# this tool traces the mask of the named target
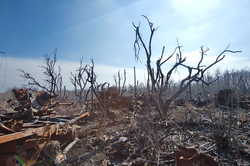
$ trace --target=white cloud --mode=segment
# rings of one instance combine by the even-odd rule
[[[40,80],[43,78],[40,66],[44,63],[43,59],[28,59],[22,58],[0,57],[0,92],[14,87],[19,87],[26,83],[24,79],[20,77],[20,73],[17,69],[21,69],[32,74]],[[245,69],[250,62],[250,58],[243,56],[240,54],[228,54],[225,59],[214,67],[209,73],[213,73],[218,67],[222,71],[234,69]],[[109,65],[95,64],[95,69],[97,76],[97,82],[110,82],[112,85],[114,82],[113,76],[119,71],[123,72],[123,68]],[[78,66],[80,62],[58,61],[58,63],[61,67],[64,83],[69,89],[73,88],[70,82],[70,72],[74,71]],[[195,50],[188,52],[183,52],[183,56],[187,58],[186,64],[195,66],[198,62],[200,57],[200,50]],[[214,61],[219,52],[209,51],[207,56],[204,57],[204,65],[208,65]],[[141,82],[146,82],[147,75],[145,68],[136,68],[137,75],[137,79]],[[133,68],[125,68],[127,73],[127,84],[133,84]],[[173,77],[174,80],[179,80],[185,76],[185,71],[179,70]],[[166,72],[172,66],[174,62],[174,57],[165,67],[164,71]],[[153,56],[152,63],[155,63],[156,57]]]
[[[220,62],[210,69],[209,70],[210,73],[214,73],[218,67],[222,72],[226,70],[233,70],[231,69],[237,70],[246,69],[246,68],[250,62],[250,58],[245,57],[238,53],[236,54],[227,53],[224,59]],[[200,59],[200,50],[193,50],[195,51],[188,52],[184,52],[183,54],[187,59],[186,63],[187,65],[191,65],[195,67],[198,63]],[[202,65],[203,65],[207,66],[215,61],[220,52],[212,50],[207,52],[207,55],[205,55],[203,60]]]
[[[233,70],[231,69],[237,70],[246,69],[246,68],[250,62],[250,58],[248,58],[244,56],[241,55],[243,54],[233,54],[227,53],[225,58],[220,62],[210,69],[209,70],[210,74],[214,73],[218,67],[222,72],[226,70]],[[185,64],[191,66],[196,67],[200,60],[201,56],[200,49],[199,49],[188,52],[183,51],[182,53],[183,57],[186,57],[186,61]],[[206,55],[205,55],[203,60],[202,65],[207,66],[215,61],[220,52],[219,51],[209,50]],[[186,76],[187,72],[188,71],[183,69],[185,68],[180,68],[172,75],[172,79],[176,81],[180,80]],[[163,71],[166,72],[174,65],[176,60],[173,56],[163,67]],[[152,64],[154,65],[156,61],[159,57],[154,56],[153,58],[152,56]]]
[[[201,23],[190,25],[185,28],[177,34],[178,36],[184,44],[190,42],[195,43],[195,42],[197,43],[204,39],[211,28],[213,26],[208,22],[203,22],[205,23]],[[202,41],[203,42],[205,41]]]
[[[1,77],[0,84],[0,91],[4,91],[11,88],[16,87],[20,87],[24,85],[25,84],[25,80],[24,79],[20,77],[20,71],[19,73],[18,68],[30,73],[39,80],[41,81],[43,78],[42,72],[40,66],[43,65],[43,59],[36,59],[14,58],[6,57],[0,59],[0,79]],[[114,82],[113,76],[119,71],[123,72],[124,69],[118,67],[106,65],[98,64],[95,65],[95,69],[97,76],[97,81],[100,82],[110,82],[112,85]],[[64,84],[65,84],[67,88],[72,89],[72,86],[70,82],[70,72],[74,71],[78,66],[80,62],[58,61],[58,65],[60,65],[63,77]],[[143,69],[138,68],[136,70],[137,74],[137,78],[140,82],[145,81],[146,77],[145,70]],[[127,77],[127,85],[129,84],[133,84],[133,68],[124,68],[126,69]]]
[[[203,17],[212,13],[209,13],[214,9],[216,9],[220,4],[220,0],[172,0],[172,7],[180,14],[184,16],[187,15],[185,16],[191,17],[189,16]]]
[[[249,64],[250,60],[250,58],[248,58],[239,53],[235,54],[229,53],[224,54],[226,55],[224,59],[216,65],[220,68],[220,69],[224,71],[224,70],[241,69],[245,68]],[[195,51],[185,52],[184,51],[183,56],[187,58],[187,59],[186,63],[189,65],[194,65],[194,66],[199,62],[201,55],[200,50],[193,50]],[[208,54],[204,56],[203,65],[208,65],[214,62],[219,54],[222,52],[211,50],[210,50],[206,53]],[[217,69],[215,68],[211,69],[213,70]]]

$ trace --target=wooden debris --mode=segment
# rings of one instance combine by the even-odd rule
[[[38,93],[34,102],[42,107],[35,107],[38,105],[31,104],[31,95],[27,89],[13,89],[14,97],[15,95],[16,100],[9,100],[8,103],[14,108],[12,113],[7,113],[1,114],[0,119],[0,156],[1,164],[4,163],[10,164],[8,159],[14,159],[14,155],[17,153],[22,156],[23,160],[30,165],[34,164],[39,157],[40,153],[47,143],[53,140],[57,140],[61,143],[69,141],[74,139],[75,133],[75,127],[73,124],[79,120],[88,117],[90,114],[87,112],[74,117],[65,117],[55,116],[53,117],[49,115],[51,111],[55,107],[59,105],[72,105],[72,103],[65,103],[56,102],[51,104],[49,101],[52,98],[47,93],[41,92]],[[63,155],[65,158],[65,155],[73,146],[77,141],[77,139],[67,146]],[[3,157],[6,153],[4,150],[9,148],[13,149],[9,157],[7,156]],[[35,152],[32,154],[28,154],[24,151],[28,149]],[[56,157],[56,162],[60,162],[62,159],[60,155]],[[32,116],[27,116],[27,112],[32,112]],[[20,145],[22,149],[18,148]],[[12,145],[15,148],[11,148]],[[33,116],[34,112],[35,116]]]

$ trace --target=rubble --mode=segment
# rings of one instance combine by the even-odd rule
[[[89,112],[86,112],[76,116],[68,117],[59,116],[53,113],[53,108],[61,104],[58,102],[52,103],[49,94],[45,92],[38,92],[32,103],[32,96],[28,89],[13,89],[13,93],[14,99],[9,99],[8,103],[12,109],[5,111],[0,117],[0,162],[5,166],[13,165],[12,161],[18,162],[18,159],[23,161],[26,165],[31,165],[35,164],[42,154],[48,154],[48,149],[55,149],[53,142],[58,142],[60,151],[61,149],[60,145],[70,143],[65,150],[60,153],[54,151],[48,155],[52,158],[54,163],[60,163],[66,159],[66,154],[75,143],[69,142],[75,139],[77,126],[73,125],[78,121],[89,116]],[[73,103],[62,103],[64,105],[70,105]]]
[[[111,105],[104,105],[115,115],[112,119],[105,117],[99,105],[90,113],[86,112],[80,115],[71,117],[59,116],[54,109],[61,103],[57,102],[46,102],[39,110],[33,111],[33,117],[31,120],[21,119],[13,119],[13,115],[19,111],[8,112],[1,114],[0,135],[0,162],[4,157],[4,162],[10,163],[18,157],[31,165],[38,161],[46,161],[48,165],[73,166],[91,166],[95,165],[108,166],[163,166],[167,165],[174,166],[195,166],[240,165],[249,165],[250,161],[250,115],[247,110],[241,110],[237,113],[236,109],[230,112],[210,105],[208,106],[199,108],[191,104],[176,104],[171,107],[173,109],[169,114],[168,119],[160,118],[155,110],[153,106],[149,108],[150,100],[145,100],[140,97],[136,98],[129,96],[122,96],[112,92],[110,95],[106,95],[102,100],[106,101]],[[82,122],[78,126],[73,124],[82,119],[87,119]],[[3,151],[4,147],[8,147],[9,152]],[[95,97],[94,101],[98,104],[99,100]],[[31,103],[31,109],[36,109]],[[123,100],[123,97],[130,101]],[[127,103],[124,106],[121,102]],[[61,105],[68,105],[68,102]],[[112,101],[107,100],[107,98],[112,99]],[[32,155],[28,152],[31,151]]]

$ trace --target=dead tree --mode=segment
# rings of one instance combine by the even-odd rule
[[[96,76],[95,72],[94,71],[94,67],[95,67],[93,59],[91,61],[91,66],[89,66],[89,70],[86,70],[88,75],[88,79],[87,80],[90,84],[90,89],[89,89],[91,92],[91,101],[92,105],[91,110],[92,112],[93,110],[94,94],[96,94],[95,92]],[[88,95],[89,90],[87,93]],[[87,96],[86,97],[87,99]]]
[[[135,65],[133,69],[134,71],[134,98],[136,98],[137,94],[137,83],[136,74],[136,70]]]
[[[114,79],[116,87],[118,87],[119,92],[121,96],[125,93],[126,89],[125,85],[126,83],[126,71],[124,68],[123,75],[122,77],[120,71],[118,71],[117,75],[114,75]]]
[[[57,51],[55,50],[52,57],[49,55],[48,54],[45,58],[45,65],[42,65],[41,68],[45,77],[45,78],[42,83],[29,73],[24,71],[25,70],[18,70],[20,71],[22,75],[20,75],[28,81],[27,85],[28,84],[31,88],[38,88],[43,90],[47,92],[52,96],[58,96],[58,92],[60,88],[61,85],[62,87],[62,77],[60,68],[59,66],[57,70],[56,68],[57,56]]]
[[[90,84],[88,91],[87,89],[86,100],[90,94],[91,100],[91,111],[93,111],[94,101],[94,97],[97,100],[100,107],[104,114],[110,115],[110,112],[108,107],[105,102],[106,101],[103,101],[97,91],[100,87],[103,91],[107,85],[107,87],[109,87],[109,83],[105,82],[106,83],[99,84],[97,83],[96,78],[97,77],[94,71],[94,66],[95,68],[94,62],[95,61],[91,60],[91,65],[88,65],[86,69],[86,72],[88,76],[87,82]]]
[[[65,97],[66,89],[66,88],[63,84],[63,78],[61,74],[61,69],[59,65],[58,70],[58,79],[56,89],[56,94],[58,94],[58,97],[62,99]]]
[[[208,86],[211,83],[206,81],[204,78],[205,73],[211,68],[225,58],[226,53],[238,53],[242,51],[232,51],[227,48],[217,55],[216,59],[210,64],[206,66],[202,64],[204,58],[209,50],[210,49],[204,49],[203,45],[200,49],[200,59],[198,63],[194,66],[192,66],[185,64],[186,60],[182,53],[182,47],[177,41],[177,46],[174,50],[170,55],[166,57],[164,56],[165,50],[165,46],[163,46],[160,56],[155,65],[156,69],[152,63],[152,43],[153,37],[157,28],[155,28],[153,23],[145,16],[143,16],[147,21],[150,32],[148,40],[143,39],[141,32],[140,25],[136,25],[133,23],[135,33],[134,50],[136,60],[138,60],[141,48],[143,49],[145,54],[146,60],[146,64],[148,75],[148,80],[150,84],[150,94],[157,94],[157,101],[158,105],[159,113],[165,113],[169,110],[169,105],[179,96],[194,82],[201,82]],[[187,75],[180,81],[177,91],[172,94],[168,97],[163,95],[167,94],[173,73],[175,71],[180,68],[182,68],[187,71]],[[170,61],[170,60],[175,58],[175,62],[171,68],[167,72],[163,72],[163,65]],[[148,43],[145,42],[148,41]]]
[[[103,104],[99,98],[97,91],[99,88],[103,89],[109,83],[99,84],[96,81],[96,75],[94,71],[94,66],[95,68],[94,62],[92,59],[90,64],[83,65],[83,62],[81,58],[80,62],[80,65],[76,71],[71,73],[71,82],[74,87],[75,93],[75,94],[78,98],[80,103],[82,104],[83,100],[86,101],[90,100],[91,102],[91,111],[93,111],[94,103],[94,98],[96,98],[101,106],[103,108],[104,108]]]
[[[74,91],[76,98],[77,96],[80,103],[81,103],[84,97],[84,93],[86,89],[85,89],[88,83],[89,75],[87,72],[88,70],[88,65],[83,65],[83,61],[81,57],[80,64],[80,66],[76,70],[75,72],[71,72],[71,76],[70,78],[71,82],[74,87]]]

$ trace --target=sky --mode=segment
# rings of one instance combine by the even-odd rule
[[[250,5],[250,0],[244,0],[239,1],[231,0],[138,0],[59,0],[0,0],[0,92],[16,86],[21,86],[26,82],[20,76],[18,69],[22,69],[33,74],[38,78],[42,77],[40,67],[43,63],[44,55],[52,52],[57,48],[58,65],[61,66],[66,86],[71,87],[69,79],[70,72],[76,69],[79,64],[79,61],[82,56],[85,63],[89,63],[90,59],[94,59],[99,82],[107,81],[112,82],[114,74],[120,70],[126,69],[129,77],[128,84],[132,83],[133,66],[137,66],[137,73],[139,81],[145,81],[146,78],[144,60],[140,63],[135,61],[133,49],[133,43],[135,36],[132,25],[132,21],[136,24],[141,24],[143,38],[147,39],[148,33],[148,28],[146,27],[145,20],[141,15],[147,15],[157,28],[153,41],[153,51],[152,60],[156,60],[160,55],[162,46],[166,45],[166,56],[171,53],[176,45],[177,39],[183,47],[183,53],[187,58],[189,64],[193,64],[198,60],[200,46],[204,46],[210,49],[206,58],[206,62],[211,62],[216,56],[220,52],[229,45],[232,50],[242,50],[241,54],[230,55],[219,65],[215,68],[226,69],[238,69],[247,68],[250,61],[249,53],[250,49],[249,31],[250,27],[250,17],[249,13]]]

